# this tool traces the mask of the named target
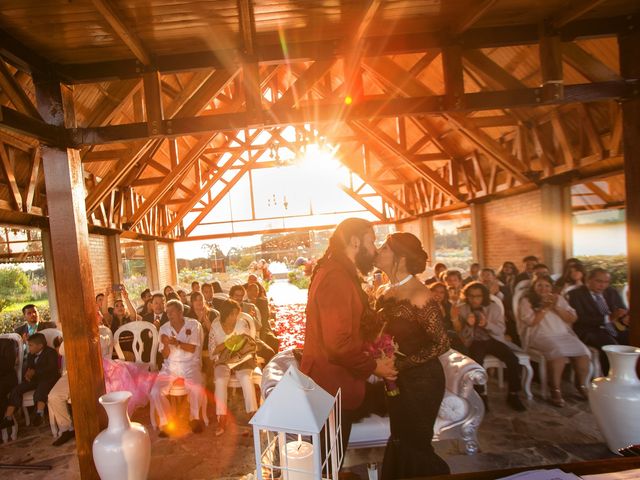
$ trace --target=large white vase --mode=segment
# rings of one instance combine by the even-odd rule
[[[135,422],[131,422],[127,410],[127,406],[132,393],[124,391],[117,391],[102,395],[99,399],[100,404],[105,408],[108,416],[108,427],[97,435],[93,443],[93,450],[94,462],[99,475],[102,480],[145,480],[148,474],[151,451],[149,434],[143,425]]]
[[[620,345],[608,345],[601,348],[606,352],[610,365],[609,376],[597,378],[592,381],[589,397],[589,403],[610,450],[617,454],[619,449],[634,444],[640,444],[640,381],[636,373],[636,366],[640,353],[640,348]]]

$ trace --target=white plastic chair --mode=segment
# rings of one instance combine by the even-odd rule
[[[24,393],[23,396],[22,406],[25,419],[25,425],[28,426],[30,425],[30,418],[28,410],[28,407],[31,407],[35,405],[33,397],[35,390],[31,390]],[[48,346],[54,348],[54,342],[56,338],[63,339],[62,331],[58,329],[54,328],[48,328],[37,332],[42,334],[45,336]]]
[[[207,407],[208,401],[204,384],[204,378],[203,380],[200,413],[206,426],[210,425],[207,413]],[[188,395],[188,390],[183,384],[177,383],[179,384],[173,383],[167,395],[168,397],[182,397]],[[150,419],[153,429],[157,429],[156,415],[154,401],[149,401],[150,409]],[[199,359],[202,357],[202,342],[197,348],[195,353]],[[200,331],[200,338],[203,338],[203,333],[201,324],[198,321],[198,328]]]
[[[18,383],[21,383],[23,362],[24,358],[23,353],[23,342],[22,338],[19,334],[13,333],[7,333],[5,334],[0,334],[0,339],[5,338],[14,341],[16,344],[16,353],[17,359],[15,367]],[[17,422],[14,421],[14,424],[10,435],[8,435],[7,431],[3,429],[2,432],[2,442],[7,442],[10,437],[14,442],[17,438],[18,427],[17,426]]]
[[[110,359],[112,357],[114,349],[113,334],[110,328],[103,325],[100,325],[98,329],[99,338],[100,342],[101,352],[102,357]]]
[[[121,326],[116,330],[112,343],[119,360],[126,360],[124,353],[120,345],[119,339],[123,332],[128,332],[133,334],[132,348],[135,359],[135,363],[142,365],[146,365],[151,372],[157,370],[156,360],[159,343],[159,338],[157,329],[152,323],[144,321],[132,321]],[[142,356],[144,349],[144,344],[142,339],[142,335],[151,335],[152,344],[148,361],[143,361]]]

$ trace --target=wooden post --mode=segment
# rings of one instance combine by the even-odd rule
[[[543,256],[544,262],[550,269],[551,273],[562,273],[564,262],[570,249],[572,233],[571,226],[572,218],[569,187],[563,185],[551,184],[546,183],[541,186],[540,191],[541,198],[542,218],[545,229],[545,233],[542,237],[543,243]]]
[[[58,328],[61,328],[60,317],[58,312],[57,292],[54,271],[54,262],[51,247],[51,239],[49,230],[43,229],[41,231],[41,239],[46,278],[49,307],[51,320],[56,322]]]
[[[123,283],[124,279],[122,255],[120,244],[120,234],[107,235],[107,239],[109,251],[109,256],[111,271],[112,281],[114,284],[119,283]]]
[[[152,291],[159,290],[161,288],[159,280],[158,263],[157,244],[157,240],[148,240],[144,242],[144,249],[146,273],[148,284]]]
[[[486,266],[484,262],[484,237],[483,218],[484,208],[482,204],[478,203],[472,203],[470,206],[471,229],[472,254],[474,262],[480,263],[482,267]]]
[[[636,95],[633,99],[625,100],[622,104],[623,126],[623,138],[627,233],[629,298],[630,316],[631,327],[630,332],[630,343],[635,346],[640,346],[640,197],[638,193],[640,189],[640,98],[637,93],[640,88],[640,57],[637,50],[640,40],[640,33],[636,30],[631,33],[618,36],[621,74],[624,79],[635,84]]]
[[[562,59],[561,40],[557,31],[554,31],[551,25],[546,23],[541,25],[540,48],[539,46],[540,65],[542,80],[543,96],[545,100],[557,100],[564,97],[563,71]]]
[[[174,285],[178,285],[178,271],[177,260],[175,252],[175,242],[168,242],[169,253],[170,275],[170,284]]]
[[[78,150],[42,146],[42,154],[50,229],[51,253],[55,260],[53,265],[57,288],[58,311],[63,333],[70,390],[73,406],[73,415],[80,472],[82,480],[99,479],[92,457],[92,442],[101,429],[99,418],[104,417],[97,400],[105,391],[96,319],[96,308],[89,251],[88,225],[85,204],[85,194],[81,161]],[[37,107],[45,122],[58,126],[73,125],[73,111],[69,108],[70,91],[51,78],[42,78],[34,73]]]

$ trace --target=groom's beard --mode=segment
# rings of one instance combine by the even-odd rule
[[[356,267],[363,275],[367,275],[371,271],[373,267],[376,254],[375,253],[371,254],[361,245],[355,257],[355,263]]]

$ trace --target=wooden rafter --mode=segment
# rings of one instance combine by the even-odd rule
[[[9,98],[17,110],[36,119],[41,119],[41,117],[32,101],[12,74],[4,61],[0,58],[0,87],[2,90]]]
[[[147,66],[152,63],[151,56],[138,37],[123,21],[120,14],[111,3],[110,0],[91,0],[95,7],[112,28],[116,34],[142,64]]]
[[[579,18],[591,10],[604,2],[606,0],[578,0],[573,4],[571,8],[564,9],[564,10],[553,17],[552,23],[554,28],[558,29]]]
[[[33,148],[31,156],[31,166],[29,179],[24,198],[24,211],[28,213],[31,211],[38,183],[38,178],[41,162],[40,148]]]
[[[451,29],[452,35],[459,35],[471,28],[498,0],[482,0],[475,5],[475,7],[471,7],[464,17],[456,24]]]
[[[16,210],[21,211],[23,207],[22,196],[16,181],[14,167],[7,151],[6,146],[2,143],[0,143],[0,166],[4,175],[7,180],[11,194],[11,198],[13,205]]]
[[[592,82],[619,81],[621,77],[602,62],[574,42],[567,42],[562,44],[562,53],[564,61],[566,62]]]
[[[371,213],[377,217],[381,221],[385,220],[384,212],[381,212],[376,209],[361,195],[348,186],[340,184],[339,188],[362,206]]]

